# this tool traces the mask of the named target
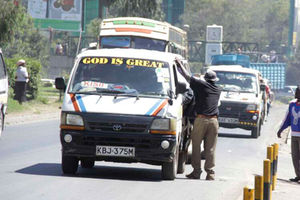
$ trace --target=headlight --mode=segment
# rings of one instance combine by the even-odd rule
[[[158,119],[154,119],[150,128],[150,133],[155,134],[167,134],[176,135],[176,119],[163,118],[156,118]]]
[[[80,115],[74,114],[62,113],[61,116],[61,126],[60,124],[61,129],[78,130],[84,130],[84,123],[83,119]]]
[[[154,119],[153,121],[150,129],[159,130],[169,130],[170,128],[170,119]]]
[[[251,104],[247,106],[246,110],[248,111],[252,110],[256,110],[256,105],[255,104]]]
[[[80,115],[72,114],[67,114],[66,117],[66,125],[71,125],[82,126],[84,125],[82,117]]]
[[[247,112],[255,114],[253,113],[257,113],[258,115],[259,111],[257,108],[259,107],[255,104],[249,104],[248,106],[247,104],[246,110]]]

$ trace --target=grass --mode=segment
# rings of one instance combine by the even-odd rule
[[[40,85],[38,95],[36,99],[19,104],[18,101],[14,100],[13,97],[13,89],[10,88],[9,94],[8,103],[7,113],[15,113],[28,112],[28,111],[32,112],[36,114],[40,114],[42,111],[40,110],[45,110],[53,108],[57,108],[62,104],[62,100],[59,100],[59,91],[56,89],[50,86],[44,86]]]

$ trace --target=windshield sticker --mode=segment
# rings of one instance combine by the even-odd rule
[[[85,64],[105,64],[120,65],[125,64],[128,66],[138,66],[142,67],[159,68],[163,68],[164,64],[164,62],[155,61],[151,60],[137,59],[132,59],[118,58],[114,58],[96,57],[87,57],[82,59],[82,63]],[[130,67],[126,67],[129,68],[130,70]]]
[[[159,77],[158,75],[157,80],[157,82],[161,83],[164,82],[164,78],[163,77]]]
[[[81,84],[82,87],[86,87],[99,88],[108,88],[108,84],[103,83],[99,82],[91,81],[82,81]]]

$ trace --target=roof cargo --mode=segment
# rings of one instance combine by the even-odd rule
[[[214,55],[212,56],[212,60],[211,65],[243,65],[241,66],[245,67],[249,68],[250,63],[250,59],[248,55],[236,54],[223,54],[221,55]]]

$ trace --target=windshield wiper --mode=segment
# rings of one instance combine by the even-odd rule
[[[114,97],[114,99],[117,99],[117,97],[121,96],[136,97],[136,100],[139,100],[139,93],[137,92],[133,93],[124,93],[116,94]]]
[[[156,95],[163,96],[167,96],[167,94],[156,92],[147,92],[142,94],[149,95]]]

